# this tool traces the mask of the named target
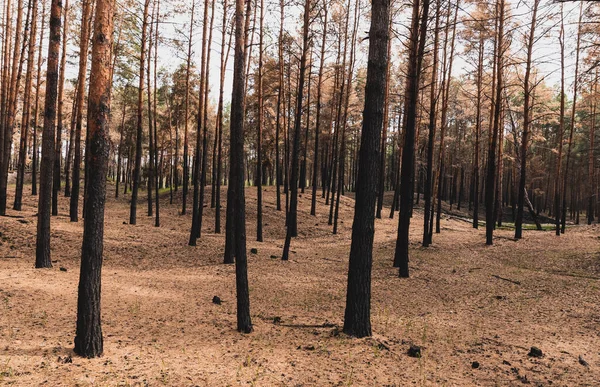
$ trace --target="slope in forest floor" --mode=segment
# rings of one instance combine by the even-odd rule
[[[275,187],[264,188],[264,243],[255,242],[256,187],[246,189],[248,250],[255,247],[258,254],[249,254],[249,279],[254,332],[244,336],[235,330],[235,289],[234,266],[221,264],[225,234],[214,234],[214,209],[205,206],[203,233],[196,247],[187,246],[191,217],[180,215],[180,192],[171,206],[166,195],[161,202],[161,228],[154,228],[143,197],[138,206],[138,226],[128,225],[129,195],[114,200],[114,186],[110,186],[107,201],[102,299],[105,356],[90,361],[72,354],[74,332],[82,223],[69,223],[67,198],[60,197],[59,217],[52,217],[52,269],[34,270],[37,197],[25,196],[23,212],[7,211],[15,217],[0,217],[0,385],[99,386],[129,385],[210,386],[230,385],[285,386],[333,385],[386,386],[425,385],[459,386],[552,385],[596,385],[600,379],[600,225],[572,227],[560,238],[549,232],[526,231],[524,240],[514,242],[511,231],[497,230],[493,247],[484,245],[484,230],[475,230],[465,221],[443,218],[441,234],[434,235],[432,247],[421,248],[422,212],[416,209],[412,223],[411,279],[400,279],[392,265],[398,220],[386,217],[376,221],[372,292],[373,338],[356,339],[340,334],[344,310],[347,267],[354,201],[342,196],[338,234],[333,236],[327,224],[329,209],[319,195],[317,217],[309,217],[311,195],[308,191],[299,198],[299,237],[293,240],[290,262],[280,261],[285,233],[284,213],[275,210]],[[411,344],[422,346],[422,358],[412,358],[405,353]],[[544,355],[540,358],[527,356],[531,346],[539,347]],[[211,303],[214,295],[224,300],[221,306]]]

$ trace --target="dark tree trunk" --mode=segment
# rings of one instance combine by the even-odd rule
[[[92,47],[92,66],[90,76],[90,91],[88,101],[88,118],[89,148],[85,151],[89,153],[89,173],[86,205],[87,207],[84,227],[77,308],[77,324],[74,351],[81,356],[91,358],[100,356],[103,351],[103,342],[101,324],[101,273],[103,249],[104,215],[106,192],[106,177],[110,145],[109,129],[110,115],[111,74],[110,69],[114,6],[114,2],[110,0],[97,0]]]
[[[244,91],[245,47],[244,18],[244,0],[236,0],[235,23],[235,44],[234,67],[231,110],[230,141],[230,176],[228,188],[228,197],[227,210],[233,209],[232,212],[235,217],[235,224],[228,219],[227,226],[231,228],[235,239],[234,250],[236,269],[237,324],[238,332],[249,333],[253,330],[250,314],[250,307],[247,272],[246,232],[245,217],[244,172],[244,140],[243,136],[244,128]],[[248,11],[245,17],[250,17]]]
[[[374,234],[374,215],[377,193],[378,175],[380,171],[381,134],[383,122],[385,95],[384,91],[386,82],[388,56],[387,51],[389,36],[389,0],[372,0],[371,25],[369,35],[369,57],[365,90],[365,100],[360,149],[355,209],[349,263],[347,292],[343,331],[350,336],[360,337],[371,336],[370,310],[372,253]]]
[[[419,94],[419,82],[426,37],[427,23],[429,11],[429,0],[423,0],[423,9],[421,13],[421,25],[419,29],[419,0],[414,0],[413,5],[413,12],[412,16],[408,68],[406,84],[406,121],[404,129],[404,144],[402,154],[402,159],[400,191],[400,208],[398,234],[395,250],[394,267],[399,267],[399,277],[409,277],[408,263],[409,259],[409,232],[412,203],[412,194],[414,186],[415,132],[417,113],[417,106]]]
[[[298,90],[296,98],[296,112],[295,116],[291,162],[290,200],[289,211],[287,215],[287,229],[285,242],[282,256],[282,260],[288,260],[291,238],[297,236],[297,216],[298,194],[298,175],[300,143],[300,133],[302,117],[302,110],[303,92],[307,60],[309,32],[310,18],[310,0],[305,0],[304,9],[303,34],[303,42],[299,73]]]
[[[493,121],[488,152],[487,170],[485,190],[486,222],[486,245],[493,245],[493,234],[495,223],[495,214],[494,210],[495,196],[495,188],[497,168],[497,151],[500,126],[502,103],[503,79],[504,34],[505,6],[504,0],[499,0],[498,6],[499,20],[498,25],[496,51],[496,80]]]
[[[80,195],[80,189],[81,153],[81,137],[83,117],[83,111],[86,73],[90,31],[89,30],[89,21],[91,17],[92,0],[84,0],[82,6],[82,18],[80,40],[80,52],[83,53],[80,58],[78,77],[79,81],[76,95],[77,101],[77,106],[75,134],[74,156],[72,178],[72,185],[70,201],[70,218],[71,222],[78,222],[78,210]]]
[[[142,149],[143,125],[143,100],[144,78],[144,69],[146,58],[146,48],[148,15],[150,0],[145,0],[142,23],[142,30],[139,67],[139,79],[138,90],[137,113],[136,136],[135,158],[135,162],[133,174],[133,184],[131,196],[130,217],[130,224],[135,226],[137,219],[137,203],[140,180]]]
[[[30,126],[31,110],[31,98],[32,84],[36,38],[38,2],[34,0],[32,5],[31,30],[29,45],[26,76],[25,83],[21,129],[21,133],[17,174],[16,188],[13,209],[20,211],[22,207],[22,197],[24,180],[25,174],[28,134]]]
[[[522,229],[524,206],[526,179],[527,153],[529,130],[531,120],[530,103],[531,96],[530,81],[531,66],[533,47],[535,35],[536,18],[539,0],[534,0],[533,9],[527,48],[527,56],[524,83],[524,99],[523,112],[524,116],[523,131],[521,143],[520,162],[521,163],[520,170],[518,201],[518,206],[515,224],[515,239],[522,239]]]
[[[50,252],[50,216],[52,192],[52,181],[54,161],[55,118],[56,119],[59,54],[61,36],[61,24],[62,2],[58,0],[52,0],[50,22],[50,36],[48,49],[47,62],[44,124],[42,138],[42,158],[40,166],[40,193],[38,203],[38,215],[36,249],[36,268],[47,268],[52,267]]]
[[[67,39],[68,20],[69,8],[69,1],[66,0],[63,9],[63,13],[62,44],[58,90],[58,107],[57,116],[56,137],[53,179],[52,202],[52,216],[58,216],[58,200],[61,184],[61,164],[62,142],[64,100],[64,86],[66,61]]]

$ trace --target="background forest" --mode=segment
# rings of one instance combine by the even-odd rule
[[[584,1],[368,0],[301,1],[245,0],[1,0],[0,21],[0,276],[0,294],[5,300],[0,329],[0,381],[28,385],[45,381],[75,383],[185,383],[332,384],[401,384],[405,377],[423,384],[502,384],[556,381],[568,384],[594,379],[600,353],[591,349],[598,340],[598,287],[599,151],[596,139],[600,46],[600,4]],[[52,312],[67,331],[77,313],[74,353],[61,333],[44,336]],[[400,376],[393,370],[405,355],[419,359]],[[205,356],[198,368],[174,365],[191,357]],[[67,363],[85,367],[85,377],[68,376]],[[70,357],[73,353],[85,358],[109,357],[104,365]],[[149,363],[128,351],[140,342]],[[541,319],[516,330],[530,311]],[[33,261],[36,268],[59,268],[58,272],[30,270]],[[46,376],[47,367],[61,368],[54,377]],[[355,366],[354,352],[369,361]],[[196,336],[186,348],[190,325]],[[100,279],[103,265],[110,278]],[[296,361],[290,350],[303,352]],[[60,303],[49,313],[47,303]]]

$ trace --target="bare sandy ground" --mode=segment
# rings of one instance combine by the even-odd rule
[[[72,354],[76,314],[76,296],[83,223],[68,222],[68,199],[60,198],[60,216],[52,218],[52,269],[34,270],[36,199],[26,195],[24,211],[0,219],[0,385],[29,386],[230,386],[408,386],[507,386],[526,384],[545,386],[600,385],[600,226],[571,227],[561,238],[550,232],[526,231],[524,240],[512,241],[512,231],[497,231],[494,246],[484,246],[484,230],[475,230],[465,221],[444,218],[442,233],[434,236],[433,247],[421,248],[422,212],[416,209],[413,221],[410,279],[400,279],[392,265],[398,220],[377,219],[374,252],[372,318],[374,337],[357,340],[340,333],[343,316],[353,200],[342,197],[340,232],[333,236],[327,222],[328,209],[319,195],[318,217],[308,216],[311,196],[308,192],[300,197],[299,237],[292,242],[293,253],[289,262],[280,261],[285,229],[283,213],[275,211],[274,187],[265,188],[265,242],[255,243],[255,188],[247,189],[248,249],[257,248],[258,254],[249,254],[251,308],[255,331],[245,336],[235,331],[235,293],[234,266],[221,264],[225,234],[213,234],[214,210],[206,207],[203,234],[196,248],[187,246],[191,217],[179,215],[180,205],[168,205],[168,194],[162,201],[160,229],[146,215],[146,201],[140,201],[137,226],[127,225],[129,196],[115,200],[110,186],[107,211],[102,296],[105,356],[91,361]],[[411,344],[422,346],[422,358],[412,358],[405,353]],[[527,356],[531,346],[539,347],[544,355],[541,359]],[[220,306],[210,302],[215,294],[224,301]]]

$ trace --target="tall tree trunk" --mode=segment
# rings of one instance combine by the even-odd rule
[[[596,117],[597,103],[595,99],[592,101],[591,116],[591,123],[589,137],[588,164],[588,204],[586,212],[587,224],[591,225],[594,219],[595,201],[595,166],[594,157],[595,153],[594,151],[595,135]],[[597,96],[598,74],[598,69],[596,69],[592,89],[593,94]]]
[[[82,7],[82,16],[80,40],[80,59],[78,77],[78,82],[76,95],[77,101],[75,144],[72,179],[72,186],[70,202],[70,219],[73,223],[78,221],[78,210],[80,194],[81,148],[81,136],[83,120],[83,110],[87,68],[89,41],[90,32],[89,29],[89,21],[91,17],[92,0],[84,0]]]
[[[505,4],[505,0],[498,0],[498,29],[496,38],[497,42],[496,55],[496,81],[493,122],[490,145],[488,151],[488,160],[485,190],[486,220],[486,245],[493,245],[493,235],[495,219],[494,206],[495,187],[497,167],[496,163],[497,154],[498,138],[500,126],[502,103],[503,79],[504,34]]]
[[[385,164],[387,152],[386,153],[387,141],[387,134],[389,122],[389,96],[390,82],[389,78],[391,62],[388,59],[386,69],[386,80],[384,90],[384,106],[383,129],[381,140],[380,167],[376,213],[376,218],[381,219],[382,217],[381,213],[383,208],[383,204],[385,188],[385,180],[386,176],[385,171]],[[391,39],[388,39],[387,57],[391,57]],[[389,17],[392,17],[391,12],[388,11]]]
[[[62,4],[61,0],[51,0],[50,35],[47,58],[46,85],[43,134],[42,139],[42,158],[40,168],[40,191],[38,203],[38,216],[36,246],[36,268],[47,268],[52,267],[50,251],[50,217],[52,190],[52,184],[55,130],[58,78],[59,51],[61,38],[61,24]]]
[[[321,130],[322,91],[324,66],[327,35],[328,9],[328,5],[325,0],[324,0],[322,9],[323,11],[323,30],[320,55],[320,60],[318,77],[317,90],[316,122],[315,129],[315,135],[313,161],[312,191],[311,206],[311,215],[316,216],[317,179],[319,163],[318,155],[319,151],[319,138]],[[322,185],[324,185],[324,181],[321,181]]]
[[[437,121],[436,113],[438,96],[437,91],[437,78],[438,56],[439,32],[441,5],[438,0],[436,7],[434,38],[433,56],[430,91],[429,122],[429,128],[427,148],[427,157],[426,178],[424,190],[424,228],[422,244],[423,247],[428,247],[431,242],[431,235],[429,231],[430,216],[432,209],[431,205],[433,182],[433,160],[435,137],[435,133]]]
[[[475,134],[474,170],[473,175],[473,228],[478,229],[479,227],[479,204],[480,172],[480,154],[481,124],[481,108],[482,86],[483,79],[484,41],[483,32],[479,30],[479,37],[477,79],[476,113]]]
[[[193,27],[195,12],[195,1],[192,1],[188,42],[188,48],[186,65],[185,98],[184,140],[183,161],[183,182],[182,205],[181,215],[186,215],[187,198],[190,174],[189,171],[189,145],[188,141],[189,101],[189,95],[190,93],[189,88],[191,68]]]
[[[371,336],[370,309],[372,253],[374,234],[374,215],[377,192],[378,174],[380,173],[379,156],[381,149],[381,135],[384,117],[385,89],[387,74],[389,27],[389,0],[372,0],[371,25],[369,35],[369,56],[365,89],[365,105],[364,105],[355,210],[352,231],[352,239],[350,252],[346,302],[343,330],[346,334],[357,337]]]
[[[154,43],[154,57],[153,78],[154,82],[153,101],[153,113],[154,147],[154,155],[151,155],[150,158],[154,157],[154,170],[155,206],[156,213],[155,217],[155,227],[160,227],[160,204],[159,189],[162,188],[160,183],[162,182],[162,158],[160,163],[159,160],[158,143],[157,94],[157,76],[158,54],[159,32],[160,10],[160,0],[158,0],[157,3],[155,16]]]
[[[561,217],[560,182],[563,147],[565,112],[565,85],[564,78],[565,62],[564,53],[565,49],[564,44],[565,37],[564,24],[564,15],[563,6],[561,3],[561,24],[560,28],[559,41],[561,56],[561,77],[560,102],[559,125],[559,131],[557,140],[558,146],[554,186],[554,204],[555,226],[555,231],[557,236],[560,236],[561,232],[560,226],[561,224]]]
[[[205,122],[204,117],[205,113],[204,109],[205,105],[204,101],[205,95],[206,70],[207,42],[208,16],[208,10],[209,2],[205,0],[203,15],[202,50],[201,51],[201,60],[200,83],[197,121],[196,140],[196,144],[194,160],[193,182],[194,184],[192,210],[192,223],[188,245],[192,246],[196,246],[196,239],[200,236],[199,215],[199,209],[202,205],[199,200],[201,185],[201,176],[202,160],[204,152],[201,153],[203,127]]]
[[[39,113],[39,107],[41,80],[42,54],[42,49],[44,38],[46,14],[46,2],[42,0],[42,13],[41,17],[40,40],[38,47],[37,72],[36,81],[36,90],[35,105],[33,117],[32,162],[32,195],[37,195],[37,179],[38,157],[38,137],[37,132]]]
[[[263,90],[263,40],[264,30],[263,26],[264,22],[264,0],[260,0],[259,36],[259,44],[258,48],[259,52],[258,65],[258,76],[256,88],[257,88],[258,110],[257,135],[256,149],[257,155],[256,172],[256,176],[255,180],[257,189],[257,214],[256,235],[256,239],[259,243],[263,241],[263,233],[262,194],[262,144],[264,113]]]
[[[18,0],[17,7],[17,18],[15,30],[14,29],[15,36],[12,59],[12,69],[10,72],[10,81],[8,93],[8,104],[4,124],[4,128],[0,128],[3,136],[1,139],[0,144],[2,150],[0,154],[0,215],[4,216],[6,214],[7,200],[7,189],[9,166],[11,159],[12,140],[13,136],[16,118],[16,111],[25,50],[26,46],[26,39],[21,43],[22,34],[27,38],[27,30],[24,35],[22,30],[23,18],[23,0]]]
[[[154,40],[155,12],[157,1],[153,0],[152,5],[152,9],[149,16],[151,21],[149,23],[150,27],[148,37],[148,42],[147,61],[145,70],[146,72],[146,87],[147,99],[148,121],[148,151],[147,174],[147,214],[149,217],[153,216],[153,203],[152,194],[155,172],[155,164],[154,155],[155,143],[153,127],[154,122],[153,118],[152,101],[151,73],[152,55]]]
[[[534,0],[529,36],[528,36],[526,65],[524,83],[524,97],[523,114],[524,118],[521,145],[520,173],[517,214],[515,224],[515,239],[522,239],[522,229],[526,181],[527,153],[529,130],[531,119],[530,103],[531,95],[530,82],[532,55],[535,36],[535,30],[539,0]]]
[[[297,236],[297,216],[298,194],[298,170],[300,143],[300,134],[302,115],[302,104],[307,60],[311,5],[310,0],[305,0],[304,6],[303,29],[303,39],[299,73],[298,90],[296,100],[296,112],[295,117],[291,161],[290,201],[289,210],[287,217],[287,229],[285,242],[282,256],[282,260],[288,260],[291,238]]]
[[[23,107],[19,153],[16,188],[13,209],[20,211],[22,208],[22,197],[26,163],[28,135],[31,122],[31,105],[32,79],[33,79],[37,26],[38,1],[33,1],[32,7],[31,26],[31,32],[29,44],[26,75],[24,92]]]
[[[142,151],[143,123],[143,100],[144,78],[144,68],[145,64],[148,16],[150,0],[145,0],[144,5],[142,24],[139,69],[139,81],[138,90],[137,113],[136,136],[135,164],[133,174],[133,185],[131,198],[130,215],[130,224],[135,225],[137,218],[137,202],[140,179]]]
[[[53,179],[52,202],[52,216],[58,216],[58,198],[61,185],[61,164],[62,142],[64,100],[64,88],[66,61],[67,39],[68,20],[69,9],[69,0],[66,0],[64,5],[63,14],[62,48],[60,66],[60,71],[58,89],[58,109],[57,116],[56,137]]]
[[[580,43],[582,31],[583,4],[580,4],[580,11],[578,23],[578,29],[575,53],[575,65],[573,98],[570,125],[570,131],[566,157],[565,171],[563,175],[562,220],[561,218],[561,233],[565,233],[566,223],[567,204],[566,197],[566,192],[568,184],[568,180],[573,139],[575,128],[578,87]]]
[[[243,136],[244,128],[244,96],[245,92],[244,88],[245,51],[244,12],[244,0],[236,0],[235,23],[235,48],[231,111],[230,140],[230,177],[228,187],[228,199],[227,208],[232,207],[236,220],[232,228],[234,239],[236,274],[237,322],[237,331],[249,333],[253,330],[250,314],[250,307],[247,272],[246,232],[245,217],[244,172],[244,140]],[[245,17],[249,17],[248,11]]]
[[[210,87],[209,87],[211,47],[215,8],[215,1],[211,1],[211,15],[209,27],[209,33],[207,51],[206,56],[204,88],[204,104],[203,111],[204,113],[203,120],[202,161],[202,167],[200,179],[200,190],[198,204],[198,218],[197,237],[199,238],[201,235],[203,220],[203,210],[204,206],[205,190],[207,182],[208,154],[208,144],[209,140],[208,135],[208,103]]]
[[[88,198],[85,203],[87,207],[84,227],[77,308],[77,323],[74,352],[81,356],[91,358],[100,356],[103,351],[103,342],[101,324],[101,273],[103,249],[104,219],[104,212],[106,193],[106,180],[110,143],[109,132],[110,114],[111,76],[110,68],[114,10],[114,2],[110,0],[97,0],[92,49],[92,63],[88,103],[89,150],[89,156]]]
[[[404,144],[402,154],[402,162],[400,191],[400,208],[398,232],[395,250],[394,267],[399,267],[399,277],[409,277],[408,263],[409,259],[409,237],[410,217],[412,205],[412,194],[414,186],[414,178],[415,130],[417,114],[417,105],[419,94],[419,83],[426,37],[427,23],[429,15],[429,0],[423,0],[423,9],[421,13],[421,24],[419,28],[419,18],[420,0],[414,0],[411,26],[408,67],[406,85],[406,108],[405,112],[406,118],[404,130]]]
[[[231,39],[233,33],[230,34],[226,54],[225,53],[225,39],[227,27],[227,15],[228,5],[227,0],[224,0],[223,5],[222,37],[221,44],[220,76],[219,97],[216,126],[217,127],[218,147],[216,181],[215,216],[215,233],[221,233],[221,191],[222,169],[222,145],[223,123],[223,110],[224,84],[226,67],[229,55],[229,51],[231,46]]]

